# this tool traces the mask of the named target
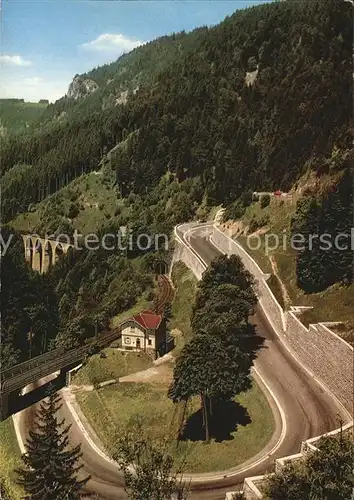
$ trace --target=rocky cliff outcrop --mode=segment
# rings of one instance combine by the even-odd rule
[[[78,75],[76,75],[70,85],[68,90],[67,97],[77,99],[85,96],[97,90],[98,86],[96,82],[90,79],[83,79]]]

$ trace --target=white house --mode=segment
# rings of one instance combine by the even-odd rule
[[[155,357],[162,354],[166,351],[166,333],[165,322],[162,316],[150,310],[145,310],[127,320],[122,324],[121,343],[122,348],[126,350],[140,350],[154,354]]]

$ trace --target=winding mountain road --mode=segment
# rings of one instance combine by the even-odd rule
[[[342,415],[347,421],[347,415],[343,415],[342,408],[303,370],[285,347],[265,317],[259,306],[250,321],[256,326],[259,335],[265,337],[265,347],[261,350],[255,363],[257,374],[264,380],[283,411],[283,423],[274,401],[267,395],[273,409],[276,423],[276,430],[272,440],[264,450],[246,464],[224,474],[210,474],[200,475],[198,480],[194,478],[192,484],[192,499],[205,500],[223,500],[227,491],[239,489],[245,477],[261,474],[272,469],[275,458],[293,454],[299,452],[302,441],[329,431],[338,427],[338,415]],[[126,498],[121,477],[116,466],[107,460],[88,443],[79,424],[75,419],[64,397],[61,413],[68,423],[72,424],[71,433],[72,444],[82,443],[84,471],[92,476],[87,486],[87,490],[98,495],[98,498],[119,500]],[[188,242],[195,252],[208,264],[221,253],[205,236],[205,224],[192,224],[184,226],[189,232]],[[25,435],[33,420],[34,406],[21,413],[21,435]],[[183,232],[178,234],[183,238]],[[273,449],[277,442],[276,451]]]

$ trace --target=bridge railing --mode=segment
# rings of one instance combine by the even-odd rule
[[[13,367],[0,372],[1,390],[2,393],[8,393],[24,387],[36,379],[43,377],[60,369],[82,360],[93,348],[101,348],[116,339],[121,333],[122,322],[115,330],[106,334],[92,339],[86,344],[82,346],[68,350],[63,347],[54,350],[22,363]]]
[[[49,236],[54,236],[50,234],[48,235],[41,235],[35,232],[26,231],[22,230],[20,235],[27,237],[32,237],[36,239],[46,240],[48,241],[61,243],[70,245],[74,247],[75,249],[75,243],[76,243],[74,238],[66,237],[60,237],[61,235],[56,236],[49,238],[46,237]]]
[[[57,359],[65,353],[65,348],[61,347],[56,349],[35,357],[29,360],[23,362],[0,372],[0,378],[1,382],[21,374],[36,367],[43,362],[48,361],[52,358]]]

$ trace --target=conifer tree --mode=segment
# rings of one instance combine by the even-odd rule
[[[239,393],[250,388],[251,384],[250,377],[250,371],[251,365],[248,354],[235,347],[230,351],[227,345],[216,336],[197,333],[183,349],[174,369],[174,380],[169,390],[169,397],[176,403],[189,400],[193,396],[200,395],[203,427],[205,432],[205,440],[209,442],[211,435],[213,408],[213,402],[219,400],[228,400]]]
[[[31,431],[26,445],[27,453],[22,456],[24,467],[15,471],[19,474],[18,483],[24,487],[26,494],[25,499],[42,500],[75,500],[81,498],[80,491],[87,482],[89,477],[79,480],[78,474],[82,466],[77,464],[81,456],[80,445],[69,449],[69,432],[70,426],[65,426],[65,420],[58,421],[57,412],[61,408],[60,397],[57,393],[51,393],[47,399],[43,401],[36,415],[36,429]]]

